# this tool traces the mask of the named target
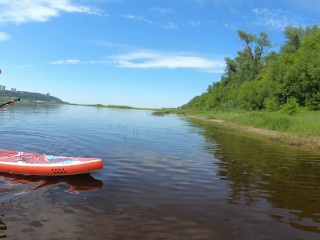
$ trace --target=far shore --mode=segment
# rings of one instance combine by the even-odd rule
[[[315,150],[320,151],[320,137],[308,136],[303,136],[296,134],[281,132],[272,130],[241,125],[236,123],[228,122],[222,119],[210,119],[206,117],[202,116],[190,115],[186,115],[188,118],[201,120],[221,125],[226,127],[231,128],[237,129],[253,133],[257,135],[262,136],[268,139],[279,143],[311,150]]]

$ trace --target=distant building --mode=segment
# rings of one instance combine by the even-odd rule
[[[1,91],[5,91],[6,89],[7,88],[3,85],[0,85],[1,89]]]
[[[50,96],[50,93],[45,94],[48,96]]]
[[[16,92],[16,88],[11,88],[11,90],[12,92]]]

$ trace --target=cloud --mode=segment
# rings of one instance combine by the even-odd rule
[[[256,8],[251,11],[256,15],[256,16],[258,20],[254,22],[257,25],[270,27],[274,29],[283,30],[287,25],[296,26],[303,25],[300,20],[298,16],[290,12],[284,11],[279,9],[275,10],[271,10],[266,8]]]
[[[7,34],[3,32],[0,32],[0,41],[6,41],[10,39],[10,36]]]
[[[196,69],[212,73],[220,73],[224,72],[225,64],[224,60],[215,60],[181,52],[161,52],[153,51],[143,50],[126,54],[114,55],[106,57],[105,59],[88,61],[76,59],[66,59],[58,60],[50,62],[50,64],[58,65],[85,64],[106,64],[124,68],[149,69],[176,69],[180,68],[191,69]]]
[[[201,22],[199,21],[190,21],[190,23],[193,27],[197,27],[200,26]]]
[[[249,6],[256,2],[253,0],[187,0],[187,2],[194,4],[200,7],[213,6],[218,8],[221,7],[234,7],[244,5]]]
[[[237,30],[238,29],[236,25],[231,24],[227,23],[222,24],[227,28],[234,29],[232,30]]]
[[[19,24],[33,21],[40,22],[44,22],[49,20],[50,18],[58,16],[61,12],[76,13],[98,14],[99,12],[87,6],[77,4],[73,4],[71,0],[34,0],[30,1],[22,0],[0,0],[0,23],[14,23]]]
[[[77,59],[63,59],[59,60],[52,61],[48,64],[59,65],[67,65],[84,64],[100,64],[105,63],[105,61],[99,60],[90,60],[86,61]]]
[[[108,57],[108,62],[120,67],[129,68],[163,68],[168,69],[187,68],[198,69],[212,72],[219,73],[223,72],[225,65],[224,60],[213,60],[201,57],[183,53],[172,53],[168,52],[164,53],[152,51],[140,51],[127,54],[112,56]]]
[[[126,19],[133,20],[135,20],[145,22],[149,24],[152,24],[153,22],[149,20],[144,17],[132,15],[130,14],[125,15],[121,16]]]
[[[59,60],[50,62],[50,64],[77,64],[82,62],[78,59],[65,59],[63,60]]]
[[[168,29],[177,29],[178,27],[178,25],[174,24],[176,23],[170,22],[164,25],[162,25],[163,28]]]
[[[176,12],[175,10],[168,8],[161,8],[157,7],[153,7],[149,9],[152,11],[157,12],[163,14],[172,14]]]

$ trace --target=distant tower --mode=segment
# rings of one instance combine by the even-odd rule
[[[50,96],[50,93],[45,94],[48,96]]]
[[[3,84],[1,87],[2,92],[3,91],[7,90],[6,89],[6,88]]]

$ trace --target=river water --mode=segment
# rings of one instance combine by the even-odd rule
[[[126,239],[229,239],[320,239],[320,154],[283,146],[245,133],[176,115],[154,116],[151,111],[110,109],[81,106],[45,106],[41,105],[27,106],[16,104],[16,106],[0,110],[0,148],[66,156],[98,157],[104,160],[104,168],[90,174],[64,177],[34,177],[0,174],[0,238],[15,239],[115,239],[119,240]]]

